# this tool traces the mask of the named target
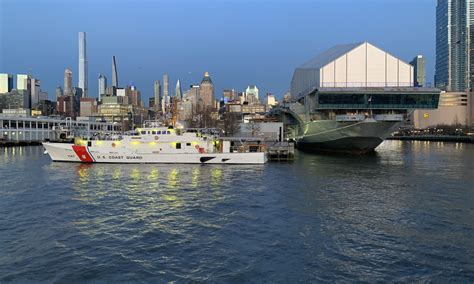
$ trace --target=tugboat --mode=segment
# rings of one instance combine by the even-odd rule
[[[233,142],[220,139],[217,134],[208,133],[203,129],[176,129],[172,127],[155,127],[145,124],[145,128],[138,128],[134,131],[105,139],[93,140],[76,137],[73,143],[58,143],[44,142],[45,154],[49,155],[53,161],[68,162],[97,163],[163,163],[204,164],[263,164],[267,162],[267,156],[263,145],[242,142],[237,145]]]

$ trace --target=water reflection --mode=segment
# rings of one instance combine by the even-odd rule
[[[77,169],[76,172],[81,182],[88,182],[89,180],[89,169],[94,165],[90,164],[79,164],[76,169]]]
[[[219,185],[222,180],[222,168],[220,167],[216,167],[211,170],[212,178],[212,185],[216,186]]]
[[[202,208],[209,210],[224,200],[222,191],[229,187],[239,179],[234,172],[237,167],[228,165],[150,165],[102,164],[74,164],[76,176],[73,180],[73,188],[76,193],[73,199],[93,207],[94,212],[103,212],[95,216],[77,220],[72,223],[85,235],[95,236],[103,231],[117,231],[117,224],[133,224],[137,222],[145,222],[150,229],[179,232],[175,222],[190,223],[199,221],[186,212]],[[262,166],[243,167],[239,167],[244,172],[250,170],[254,173],[263,173]],[[111,200],[115,201],[111,204]]]
[[[174,168],[170,170],[168,176],[168,187],[169,187],[174,189],[178,187],[179,181],[179,172],[177,168]]]
[[[193,167],[192,174],[192,180],[191,184],[194,188],[198,186],[199,184],[200,167],[199,166],[194,168]]]
[[[158,182],[159,176],[159,174],[158,169],[153,169],[150,172],[149,176],[148,174],[148,181],[153,182]]]
[[[38,147],[34,146],[24,147],[19,146],[15,146],[13,147],[0,147],[0,159],[3,163],[7,163],[23,161],[25,160],[27,156],[34,159],[37,159],[42,156],[41,153],[42,155],[43,148],[39,146]]]

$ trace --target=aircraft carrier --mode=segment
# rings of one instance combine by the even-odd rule
[[[287,139],[295,141],[297,147],[304,150],[358,153],[366,153],[372,151],[409,118],[414,109],[437,109],[441,90],[422,86],[415,80],[414,67],[366,41],[349,44],[335,46],[323,52],[295,69],[291,83],[290,92],[281,105],[270,112],[270,116],[275,117],[284,123]]]

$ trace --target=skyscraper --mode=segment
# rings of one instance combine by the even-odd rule
[[[180,82],[180,80],[178,79],[176,84],[175,91],[175,96],[177,100],[182,100],[182,92]]]
[[[31,79],[31,106],[33,106],[39,102],[40,98],[40,82],[38,79],[32,78]]]
[[[214,88],[213,83],[208,72],[205,72],[204,77],[201,82],[200,87],[200,97],[204,105],[205,106],[209,107],[213,107],[214,105],[214,97],[215,99]]]
[[[88,97],[88,79],[87,81],[88,74],[88,70],[86,52],[86,33],[84,32],[79,32],[79,64],[78,83],[78,87],[82,89],[82,97]]]
[[[223,90],[223,92],[222,96],[225,102],[226,101],[231,101],[236,99],[237,98],[237,94],[235,90],[236,89],[225,89],[227,90]]]
[[[142,101],[141,100],[141,92],[135,88],[132,88],[130,92],[130,103],[134,106],[141,106]]]
[[[474,80],[474,71],[470,66],[474,67],[474,45],[473,41],[474,35],[474,0],[438,0],[436,10],[436,59],[435,86],[448,91],[464,91],[473,86]]]
[[[13,76],[9,74],[0,74],[0,94],[2,93],[6,93],[11,91],[13,87]]]
[[[116,88],[118,88],[118,78],[116,62],[115,56],[113,56],[112,61],[112,86]]]
[[[163,77],[163,93],[162,110],[165,114],[169,106],[169,78],[167,74],[164,74]]]
[[[160,110],[162,106],[161,88],[161,85],[159,80],[155,80],[154,83],[154,106],[156,110]]]
[[[26,108],[31,108],[31,77],[30,75],[22,74],[17,74],[17,85],[16,87],[17,91],[23,94],[23,107]]]
[[[466,4],[467,7],[468,19],[467,23],[468,27],[468,62],[467,67],[469,71],[467,72],[468,82],[468,88],[472,89],[473,87],[474,89],[474,0],[469,0]],[[474,104],[472,108],[473,110],[473,114],[474,112]]]
[[[149,108],[152,109],[156,110],[155,103],[155,99],[156,98],[153,97],[149,98]]]
[[[193,107],[195,107],[198,105],[199,101],[199,96],[200,86],[198,85],[191,85],[189,90],[186,91],[184,95],[184,98],[192,103]]]
[[[425,72],[425,58],[421,55],[417,55],[410,63],[414,68],[414,85],[417,87],[421,87],[425,86],[426,77]]]
[[[17,74],[17,85],[16,89],[19,90],[30,90],[30,77],[29,75],[21,74]]]
[[[73,90],[73,97],[71,98],[73,103],[72,102],[73,113],[74,111],[73,117],[76,117],[78,114],[79,116],[80,108],[80,100],[83,96],[82,92],[82,88],[76,87],[74,87]]]
[[[249,103],[253,103],[258,102],[259,98],[259,91],[256,85],[249,85],[246,90],[245,93],[245,98]]]
[[[65,69],[64,74],[64,95],[67,96],[71,96],[73,95],[72,76],[72,71],[69,69]]]
[[[55,96],[57,101],[59,97],[63,96],[63,91],[61,87],[62,86],[57,86],[55,92]]]
[[[99,94],[98,92],[99,101],[103,100],[102,99],[102,96],[106,95],[107,83],[107,79],[105,75],[103,74],[99,74],[98,79],[98,88]]]
[[[274,95],[270,94],[272,93],[267,93],[266,96],[266,110],[268,111],[273,107],[278,105],[278,102]]]

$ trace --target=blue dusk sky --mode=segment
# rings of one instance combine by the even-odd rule
[[[227,0],[176,1],[72,0],[0,0],[0,73],[30,73],[41,80],[41,86],[53,99],[55,87],[63,84],[64,68],[71,68],[73,72],[73,82],[77,86],[78,72],[78,32],[83,31],[87,32],[87,52],[89,68],[89,96],[97,97],[98,89],[97,78],[99,73],[104,73],[111,84],[111,59],[114,54],[117,59],[119,84],[123,86],[133,82],[141,92],[146,106],[153,93],[153,81],[168,72],[170,79],[170,90],[173,94],[176,81],[180,77],[184,92],[189,85],[199,83],[205,71],[209,71],[216,88],[216,97],[220,98],[223,89],[244,90],[248,84],[257,84],[261,94],[269,92],[280,97],[288,90],[294,68],[333,45],[363,41],[367,41],[408,62],[418,54],[424,54],[427,62],[427,82],[433,82],[435,53],[435,0],[325,0],[305,1],[301,0],[249,1]]]

